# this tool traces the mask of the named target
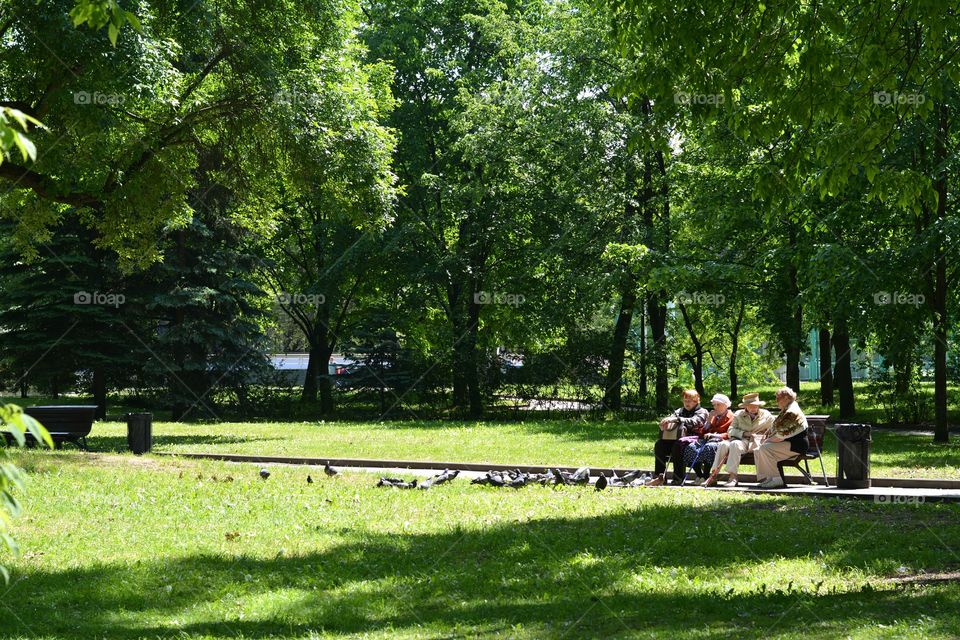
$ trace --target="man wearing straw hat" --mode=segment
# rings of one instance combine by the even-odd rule
[[[720,441],[709,476],[702,486],[707,487],[715,486],[720,468],[726,459],[728,479],[724,486],[733,487],[738,485],[737,477],[740,460],[743,454],[758,449],[758,437],[766,433],[773,426],[774,418],[770,412],[762,408],[765,404],[760,398],[758,392],[744,395],[739,409],[734,415],[733,421],[727,432],[728,439]]]

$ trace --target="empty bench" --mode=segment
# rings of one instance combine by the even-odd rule
[[[47,429],[57,449],[61,449],[64,442],[70,442],[87,451],[86,437],[91,431],[97,407],[96,405],[57,405],[55,406],[37,406],[24,408],[24,412],[38,421]],[[37,443],[31,433],[26,433],[26,440],[28,447]],[[13,435],[9,433],[4,433],[5,438],[8,444],[13,443]]]

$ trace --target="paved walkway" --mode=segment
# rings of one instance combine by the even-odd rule
[[[706,491],[740,492],[872,500],[878,503],[901,504],[913,504],[929,502],[960,502],[960,481],[929,479],[875,478],[872,487],[867,489],[840,489],[835,486],[835,478],[829,477],[830,487],[821,484],[805,485],[799,476],[787,476],[789,485],[783,489],[767,490],[755,488],[755,476],[740,473],[741,485],[735,488],[718,487],[706,489],[690,484],[683,487],[668,485],[656,488],[636,487],[609,487],[608,491]],[[471,479],[484,475],[487,470],[519,469],[530,472],[543,472],[545,467],[526,465],[514,466],[479,463],[447,463],[424,461],[404,461],[390,460],[305,458],[278,456],[256,456],[235,454],[161,453],[158,455],[222,460],[239,463],[276,464],[304,466],[321,466],[328,462],[335,467],[347,470],[387,476],[405,475],[426,478],[446,470],[460,469],[460,478]],[[620,475],[628,469],[594,468],[590,469],[594,478],[601,473],[609,477],[614,470]],[[560,466],[555,468],[573,472],[573,468]]]

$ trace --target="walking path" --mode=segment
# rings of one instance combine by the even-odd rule
[[[772,490],[759,489],[754,486],[755,476],[748,474],[739,474],[741,485],[735,488],[716,487],[709,490],[823,497],[836,497],[872,500],[879,503],[901,504],[931,502],[960,502],[960,481],[942,479],[873,478],[871,489],[840,489],[835,486],[836,478],[828,477],[831,486],[824,486],[822,476],[814,479],[820,484],[805,485],[801,476],[787,476],[788,487]],[[461,477],[473,479],[490,470],[519,470],[532,473],[542,473],[548,469],[543,466],[452,462],[300,457],[207,453],[158,453],[157,455],[247,463],[321,466],[328,463],[335,467],[344,467],[354,471],[368,472],[383,475],[410,474],[422,477],[429,477],[447,469],[461,471]],[[596,478],[602,473],[608,477],[613,473],[622,474],[630,469],[591,467],[591,475]],[[665,485],[661,490],[703,490],[691,484],[684,487]],[[575,467],[554,466],[550,468],[573,472]],[[615,492],[623,488],[609,488]]]

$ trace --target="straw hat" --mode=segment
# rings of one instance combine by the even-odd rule
[[[759,393],[751,393],[744,396],[739,408],[744,408],[748,405],[752,405],[761,407],[767,404],[759,399]]]

